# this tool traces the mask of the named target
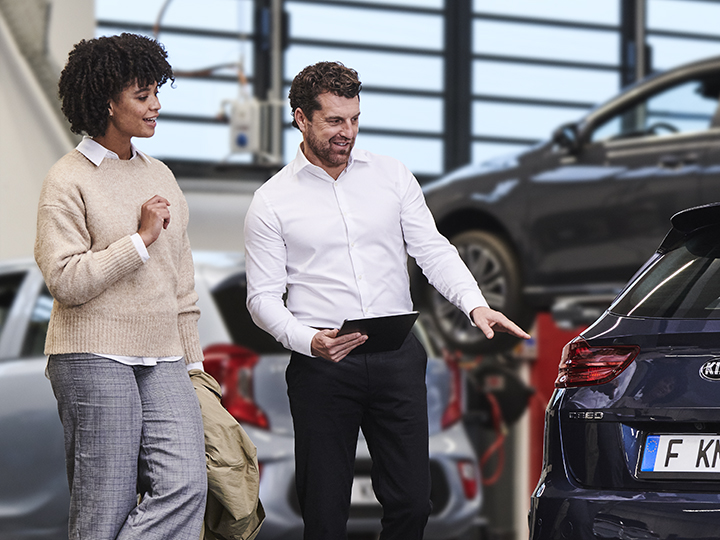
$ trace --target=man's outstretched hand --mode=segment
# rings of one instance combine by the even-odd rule
[[[475,324],[484,334],[488,339],[492,339],[496,331],[505,332],[520,338],[529,339],[530,335],[500,312],[487,307],[477,307],[471,311],[470,315]]]
[[[367,341],[367,336],[359,333],[355,333],[337,336],[339,329],[332,330],[322,330],[317,332],[314,336],[311,342],[311,351],[313,355],[321,357],[334,362],[338,362],[344,358],[356,347]]]

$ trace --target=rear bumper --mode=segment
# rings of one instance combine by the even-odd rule
[[[546,482],[539,485],[532,497],[529,518],[530,540],[538,540],[571,538],[575,540],[618,539],[634,540],[649,539],[668,540],[672,539],[701,540],[717,539],[720,529],[720,494],[701,493],[625,492],[576,489],[561,490]]]
[[[580,431],[563,430],[566,446],[561,441],[558,408],[562,406],[564,391],[560,390],[553,398],[553,403],[546,412],[545,425],[544,463],[539,483],[532,496],[528,520],[531,540],[557,540],[561,539],[584,540],[612,539],[633,540],[707,540],[720,538],[720,491],[709,491],[713,487],[706,482],[687,483],[683,486],[664,481],[642,482],[632,477],[627,464],[637,462],[639,448],[618,436],[611,441],[608,432],[596,432],[597,423],[589,423],[587,431],[622,450],[625,462],[613,469],[613,460],[599,462],[593,481],[600,475],[605,487],[587,487],[589,482],[582,484],[568,471],[568,463],[575,457],[575,464],[594,449],[600,454],[599,446],[571,444],[568,439],[580,439],[583,435]],[[609,487],[613,473],[622,487]]]

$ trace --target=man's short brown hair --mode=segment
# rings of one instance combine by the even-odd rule
[[[292,126],[299,128],[294,118],[296,109],[301,109],[307,118],[311,121],[314,112],[322,108],[317,98],[320,94],[329,92],[337,96],[344,97],[350,99],[359,96],[362,86],[356,71],[346,67],[341,62],[319,62],[303,69],[293,80],[289,93],[289,98],[293,116]]]

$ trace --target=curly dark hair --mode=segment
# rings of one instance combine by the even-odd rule
[[[293,80],[289,93],[289,98],[293,116],[292,126],[299,127],[294,119],[295,110],[300,108],[310,121],[315,111],[320,110],[321,106],[317,98],[321,94],[328,92],[341,97],[352,98],[359,96],[362,86],[356,71],[346,67],[341,62],[319,62],[303,69]]]
[[[92,137],[104,135],[107,129],[109,114],[108,104],[110,99],[116,98],[127,86],[136,82],[142,87],[157,82],[158,88],[169,80],[174,81],[173,71],[167,60],[167,53],[162,44],[148,37],[129,33],[80,41],[69,54],[68,59],[59,79],[59,96],[62,102],[62,111],[71,124],[71,131],[78,134],[85,133]]]

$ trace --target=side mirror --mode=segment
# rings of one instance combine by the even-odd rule
[[[574,154],[578,152],[580,147],[577,124],[573,123],[569,123],[561,126],[554,131],[552,139],[555,144],[561,148],[566,150],[569,154]]]

